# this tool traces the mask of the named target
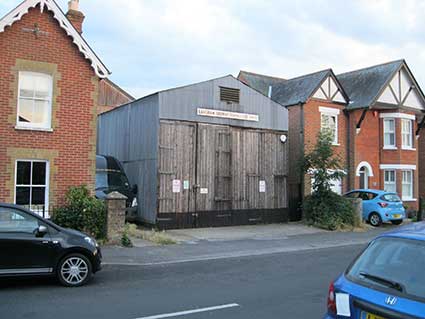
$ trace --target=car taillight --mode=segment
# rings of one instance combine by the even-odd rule
[[[378,205],[379,205],[383,208],[387,207],[388,205],[388,204],[383,202],[379,202]]]
[[[328,297],[327,302],[327,306],[329,314],[331,314],[336,315],[337,311],[336,306],[336,297],[335,292],[334,283],[332,282],[329,287]]]

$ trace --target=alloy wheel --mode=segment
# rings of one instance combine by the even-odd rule
[[[69,285],[74,286],[80,285],[87,277],[89,273],[89,267],[86,261],[81,258],[76,256],[72,256],[64,261],[60,270],[62,279]]]

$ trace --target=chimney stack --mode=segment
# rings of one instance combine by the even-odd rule
[[[82,28],[85,17],[83,13],[79,11],[79,0],[70,0],[68,3],[68,11],[66,14],[66,16],[80,34],[83,32]]]

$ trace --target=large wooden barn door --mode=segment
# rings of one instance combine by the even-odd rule
[[[181,214],[181,217],[172,217],[179,219],[187,219],[187,213],[195,210],[193,195],[190,189],[195,182],[195,154],[196,124],[181,123],[162,121],[160,125],[158,170],[159,172],[159,213],[172,213]],[[178,220],[176,222],[186,224],[191,222],[188,220]]]

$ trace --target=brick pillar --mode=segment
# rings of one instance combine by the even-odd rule
[[[127,197],[115,191],[107,195],[105,199],[106,204],[107,208],[107,238],[110,240],[115,239],[121,236],[124,230],[125,223],[125,219],[126,203]]]

